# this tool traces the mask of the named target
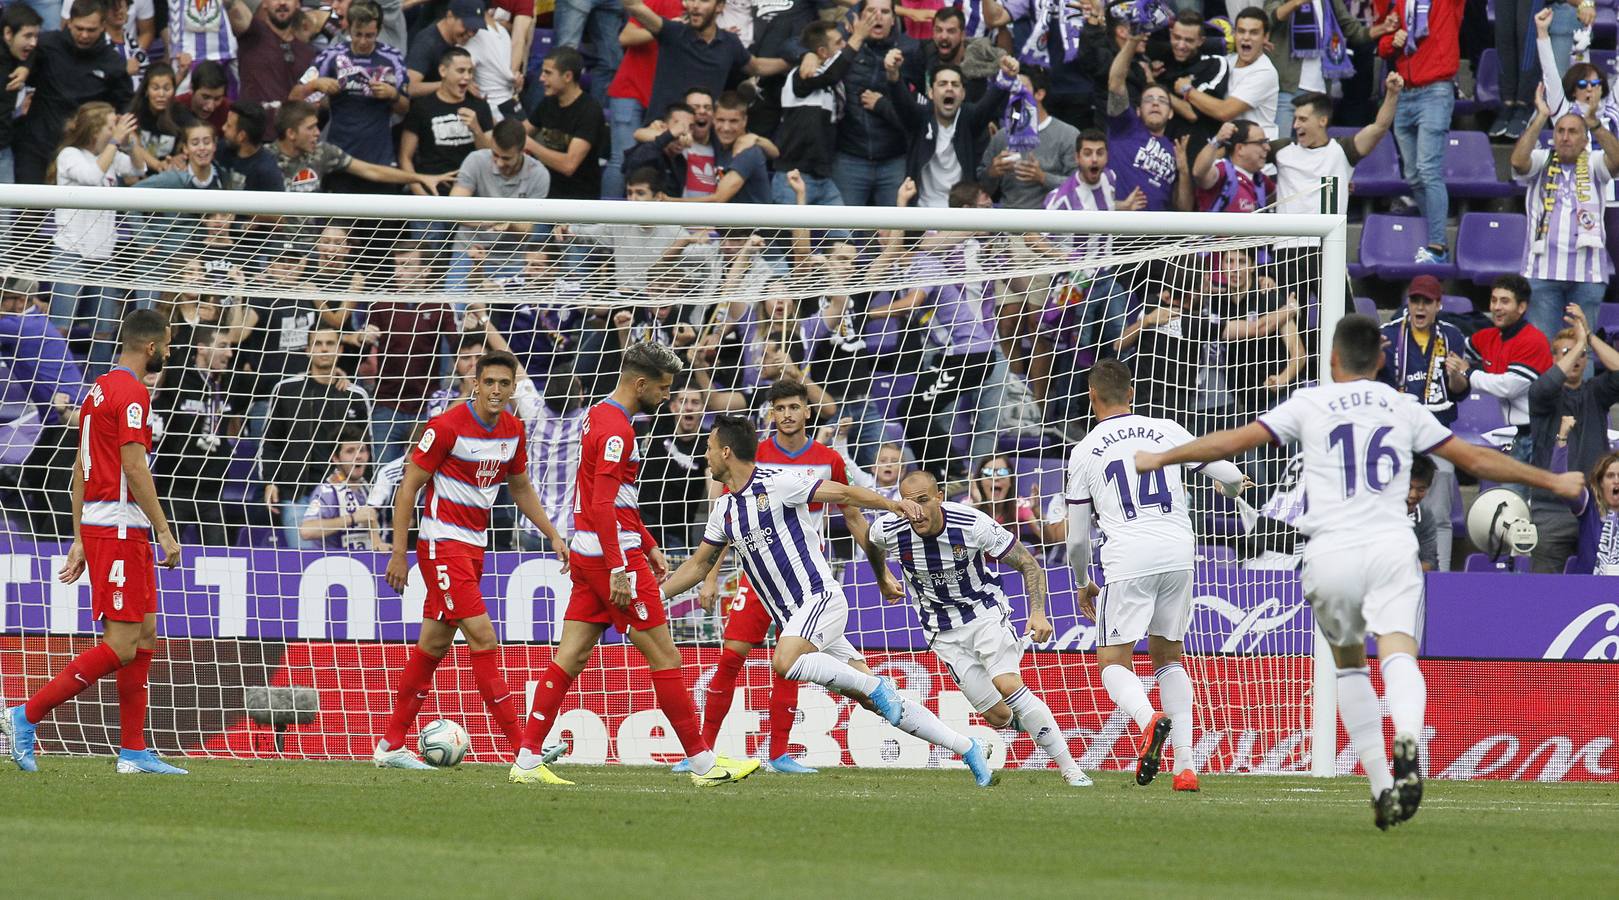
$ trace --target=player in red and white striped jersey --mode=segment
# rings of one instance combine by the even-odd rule
[[[820,480],[849,485],[846,462],[840,453],[808,436],[809,394],[805,384],[785,378],[772,384],[766,395],[776,433],[759,444],[755,462],[762,468],[811,472]],[[726,600],[722,652],[707,690],[704,709],[704,737],[712,746],[734,701],[736,682],[750,652],[765,641],[771,620],[769,611],[744,574],[739,576],[736,594]],[[791,728],[795,720],[800,683],[773,673],[769,717],[770,735],[768,762],[773,771],[786,774],[814,774],[816,770],[803,765],[789,754]],[[856,507],[842,507],[846,523],[857,545],[865,547],[869,523]],[[825,539],[825,504],[812,503],[807,506],[814,532]],[[712,605],[719,568],[717,563],[705,580],[701,596],[706,609]]]
[[[432,687],[434,673],[460,629],[467,639],[473,673],[480,695],[516,751],[520,743],[519,710],[498,668],[498,643],[480,588],[490,513],[502,484],[506,485],[520,512],[547,538],[567,569],[569,553],[546,513],[528,476],[524,423],[505,409],[515,390],[520,366],[510,353],[499,351],[484,354],[477,363],[473,396],[431,420],[414,449],[394,501],[394,546],[385,577],[394,589],[403,592],[407,582],[406,537],[410,531],[418,492],[427,488],[416,558],[426,589],[421,633],[405,666],[394,708],[373,756],[378,767],[429,768],[404,746],[405,736]]]
[[[518,759],[508,775],[512,782],[530,784],[570,784],[548,770],[539,749],[554,723],[563,698],[610,624],[621,631],[647,661],[656,700],[681,742],[694,783],[704,787],[740,781],[758,768],[758,761],[736,761],[716,756],[702,736],[692,699],[681,677],[681,656],[670,635],[658,582],[668,571],[663,555],[641,519],[636,482],[640,467],[640,455],[630,418],[637,413],[650,412],[666,402],[682,362],[669,348],[648,341],[625,349],[618,382],[610,397],[589,409],[581,443],[574,507],[572,590],[555,658],[536,688]]]
[[[25,704],[5,711],[0,727],[10,738],[12,760],[25,772],[36,771],[34,726],[51,711],[109,673],[117,672],[121,735],[118,773],[187,774],[161,761],[146,748],[144,731],[147,703],[147,677],[155,648],[157,600],[155,569],[150,541],[158,540],[165,569],[178,565],[180,548],[161,507],[146,459],[153,443],[150,394],[141,377],[161,370],[166,360],[170,331],[164,316],[152,311],[134,311],[123,319],[118,366],[97,379],[80,410],[80,449],[72,476],[74,539],[58,578],[71,585],[89,570],[93,617],[102,623],[103,641],[75,658]]]

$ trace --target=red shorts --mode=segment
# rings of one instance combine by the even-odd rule
[[[752,587],[745,574],[739,573],[736,594],[724,604],[725,624],[722,640],[730,641],[734,640],[759,645],[765,641],[772,619],[762,599]]]
[[[157,613],[157,596],[154,558],[150,542],[144,532],[140,532],[140,537],[123,539],[85,536],[82,540],[91,587],[93,619],[125,622],[143,622],[145,615]]]
[[[487,614],[480,586],[484,560],[484,549],[455,541],[418,541],[417,562],[426,586],[423,617],[427,619],[458,621]]]
[[[644,631],[666,624],[667,618],[658,583],[643,554],[630,550],[625,557],[633,598],[628,609],[622,609],[610,602],[610,570],[600,558],[573,556],[570,563],[572,588],[565,619],[600,624],[609,624],[625,635],[631,628]]]

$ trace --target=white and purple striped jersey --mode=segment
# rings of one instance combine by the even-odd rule
[[[1116,208],[1115,177],[1111,171],[1104,169],[1095,185],[1085,183],[1078,170],[1067,177],[1064,182],[1047,194],[1043,203],[1044,209],[1087,211],[1110,211]],[[1112,250],[1112,238],[1105,234],[1079,235],[1077,234],[1050,235],[1051,240],[1067,247],[1075,260],[1104,256]]]
[[[305,522],[336,518],[346,515],[352,515],[362,506],[366,506],[366,485],[362,482],[339,482],[327,481],[318,486],[312,496],[304,517]],[[324,550],[370,550],[370,529],[362,524],[343,531],[330,533],[321,540],[320,545]]]
[[[172,60],[183,53],[190,55],[195,61],[210,60],[223,62],[236,59],[238,48],[237,38],[232,30],[228,10],[230,0],[169,0],[169,24],[168,55]],[[181,73],[182,81],[187,76]]]
[[[1554,161],[1551,149],[1532,150],[1529,171],[1516,179],[1527,187],[1526,202],[1528,217],[1525,239],[1525,260],[1522,272],[1525,278],[1584,283],[1607,282],[1613,274],[1613,264],[1607,249],[1604,222],[1604,193],[1613,179],[1602,151],[1584,151],[1576,163],[1558,164],[1556,172],[1548,171]]]
[[[546,513],[563,538],[571,538],[573,505],[579,458],[578,451],[586,420],[587,408],[581,407],[559,415],[542,401],[525,417],[528,428],[529,454],[528,474]],[[538,528],[524,516],[521,521],[521,529],[538,535]]]
[[[821,479],[806,471],[772,470],[756,466],[750,479],[737,492],[724,494],[715,502],[703,532],[703,542],[718,547],[732,546],[744,571],[778,625],[786,623],[800,606],[826,593],[841,590],[825,557],[809,506]]]
[[[942,503],[943,527],[937,535],[925,536],[918,532],[907,518],[893,513],[884,514],[870,530],[869,539],[874,546],[898,558],[924,630],[930,641],[938,634],[965,625],[986,614],[1001,616],[1010,609],[998,574],[989,570],[988,560],[998,560],[1015,544],[1015,536],[987,515],[966,504],[948,501]]]

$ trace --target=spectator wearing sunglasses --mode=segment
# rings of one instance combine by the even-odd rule
[[[1555,37],[1550,33],[1553,9],[1549,8],[1536,15],[1537,43],[1545,100],[1552,113],[1553,122],[1577,106],[1581,110],[1596,110],[1598,118],[1610,132],[1619,133],[1619,105],[1615,101],[1611,87],[1598,67],[1588,62],[1573,63],[1559,78],[1558,72]],[[1610,182],[1602,189],[1605,205],[1612,206],[1618,199],[1614,184]],[[1590,140],[1590,151],[1601,150],[1593,133]],[[1565,46],[1562,61],[1567,64],[1569,57]]]
[[[1008,457],[997,455],[983,459],[972,472],[965,501],[1003,526],[1013,530],[1017,536],[1041,544],[1061,543],[1064,531],[1061,523],[1050,523],[1037,490],[1025,497],[1017,497],[1015,476]]]
[[[1209,212],[1256,212],[1273,204],[1275,196],[1274,180],[1263,172],[1271,146],[1263,129],[1254,122],[1240,119],[1222,125],[1216,135],[1199,152],[1192,166],[1198,210]]]

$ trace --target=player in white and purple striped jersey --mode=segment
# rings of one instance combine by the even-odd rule
[[[1047,584],[1043,570],[1015,535],[972,506],[946,501],[934,475],[918,470],[901,481],[901,496],[921,506],[927,519],[921,526],[895,514],[882,515],[870,530],[867,552],[882,592],[890,603],[902,599],[905,591],[894,581],[885,563],[888,553],[897,555],[930,647],[944,664],[973,707],[995,728],[1015,727],[1023,731],[1054,760],[1066,781],[1077,788],[1093,784],[1073,759],[1063,733],[1048,706],[1023,683],[1019,669],[1025,646],[1011,619],[1011,611],[998,574],[989,567],[990,560],[1003,561],[1022,575],[1029,602],[1027,633],[1036,642],[1049,640],[1054,630],[1045,613]]]
[[[237,32],[245,32],[251,25],[254,10],[242,0],[168,0],[169,20],[166,51],[183,81],[188,78],[190,68],[198,62],[209,60],[218,62],[226,67],[233,94],[239,79],[235,63],[238,53]]]
[[[925,706],[901,697],[895,689],[871,673],[863,658],[844,635],[850,609],[825,557],[808,507],[813,503],[885,510],[921,521],[923,510],[910,500],[885,500],[870,490],[820,479],[810,472],[766,469],[755,466],[759,435],[750,420],[724,414],[716,419],[706,453],[711,476],[730,490],[715,502],[697,550],[661,585],[665,599],[695,588],[716,562],[723,547],[733,547],[750,582],[777,626],[777,643],[771,665],[777,674],[792,680],[814,682],[861,703],[901,730],[961,755],[981,787],[993,780],[981,744],[946,726]]]

